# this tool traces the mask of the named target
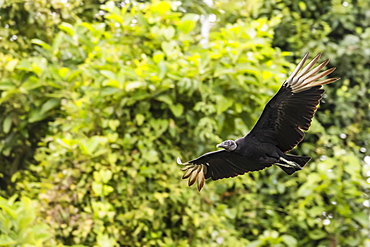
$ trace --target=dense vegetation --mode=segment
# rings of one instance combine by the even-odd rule
[[[369,90],[370,74],[370,1],[309,0],[299,1],[244,1],[218,0],[210,7],[197,1],[64,1],[35,0],[31,1],[0,1],[0,138],[0,246],[307,246],[370,246],[370,175],[369,146],[370,134]],[[309,166],[289,177],[276,167],[226,180],[207,183],[201,194],[194,188],[188,188],[175,161],[178,156],[185,160],[214,149],[219,140],[239,138],[251,129],[266,103],[277,90],[295,64],[308,51],[313,55],[320,52],[337,68],[333,75],[343,79],[325,87],[327,92],[305,139],[293,152],[314,157]],[[200,31],[202,14],[212,14],[212,27],[208,44],[202,45]]]

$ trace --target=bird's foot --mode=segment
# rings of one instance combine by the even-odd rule
[[[288,160],[284,158],[280,157],[279,160],[285,163],[279,163],[279,165],[290,168],[299,168],[297,169],[302,170],[302,168],[298,163],[291,161]]]

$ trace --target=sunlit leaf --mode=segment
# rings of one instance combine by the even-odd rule
[[[73,36],[75,32],[74,29],[74,27],[69,23],[64,22],[62,23],[58,26],[59,28],[60,29],[68,34],[68,35]]]
[[[19,61],[16,59],[14,59],[12,60],[6,64],[5,69],[9,71],[13,71],[16,66],[17,65]]]
[[[17,241],[8,236],[1,234],[0,237],[0,246],[9,246],[17,244]]]
[[[45,42],[41,40],[37,39],[33,39],[30,41],[34,44],[39,45],[43,48],[49,50],[51,49],[51,46]]]

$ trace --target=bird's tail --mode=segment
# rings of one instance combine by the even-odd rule
[[[312,157],[299,156],[287,154],[284,155],[286,156],[285,158],[290,162],[292,162],[297,164],[300,166],[286,166],[286,164],[277,164],[281,169],[289,175],[291,175],[295,172],[299,170],[301,170],[301,168],[307,164],[307,163],[311,158]]]

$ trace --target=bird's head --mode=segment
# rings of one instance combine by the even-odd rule
[[[235,141],[231,140],[227,140],[223,142],[215,146],[219,148],[224,148],[225,150],[230,152],[235,150],[237,147],[237,145]]]

